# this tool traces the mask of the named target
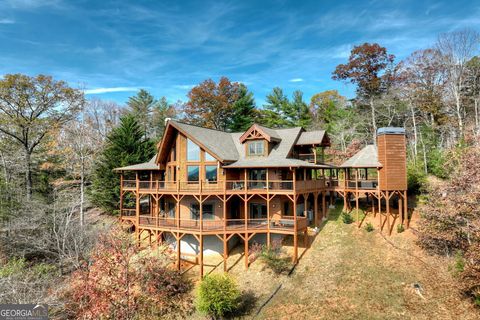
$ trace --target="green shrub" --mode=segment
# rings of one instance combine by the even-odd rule
[[[26,266],[26,262],[24,258],[11,258],[4,266],[0,267],[0,278],[5,277],[22,272],[25,268]]]
[[[476,295],[475,298],[474,302],[479,308],[480,306],[480,294]]]
[[[366,231],[368,232],[372,232],[374,229],[373,225],[371,224],[373,223],[368,222],[365,227]]]
[[[398,226],[397,224],[397,233],[401,233],[405,231],[404,225],[403,224],[399,224]]]
[[[233,278],[227,274],[212,274],[204,277],[198,288],[196,303],[196,306],[199,311],[207,315],[214,317],[222,317],[225,315],[236,311],[240,303],[241,294]]]
[[[418,194],[422,193],[425,189],[427,182],[427,176],[423,167],[419,163],[415,164],[412,162],[410,162],[407,167],[407,178],[408,192],[412,194]]]
[[[342,211],[342,221],[346,224],[351,224],[353,222],[353,218],[350,213],[344,211],[343,213]]]
[[[427,161],[428,172],[438,177],[443,179],[447,178],[449,174],[448,170],[448,166],[446,165],[447,161],[447,151],[444,151],[438,148],[436,148],[429,151]]]
[[[265,255],[261,257],[263,258],[262,259],[266,264],[269,268],[277,274],[280,274],[285,273],[290,270],[291,265],[290,260],[289,258],[283,258],[276,256],[269,255]]]

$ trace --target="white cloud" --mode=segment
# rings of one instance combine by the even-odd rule
[[[29,9],[34,9],[39,7],[50,6],[56,6],[60,4],[61,0],[8,0],[6,1],[12,8]]]
[[[186,90],[193,89],[191,88],[195,87],[195,85],[189,84],[185,84],[183,85],[175,85],[174,87],[178,89],[182,89]]]
[[[99,94],[117,92],[131,92],[138,91],[139,89],[135,87],[111,87],[109,88],[97,88],[84,90],[84,93],[87,94]]]
[[[0,19],[0,24],[13,24],[16,22],[13,19],[3,18]]]
[[[290,79],[289,82],[302,82],[305,80],[301,78],[292,78],[294,79]]]

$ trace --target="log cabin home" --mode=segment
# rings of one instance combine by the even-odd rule
[[[359,216],[359,201],[368,204],[370,213],[378,216],[380,228],[391,231],[396,220],[408,223],[407,210],[406,151],[405,131],[401,128],[380,128],[377,134],[377,145],[368,145],[340,166],[325,163],[324,150],[330,146],[330,138],[324,130],[308,131],[300,127],[280,129],[273,129],[254,124],[245,132],[226,132],[168,120],[157,154],[148,162],[115,169],[120,173],[120,221],[133,226],[137,241],[148,238],[150,244],[156,244],[168,240],[176,252],[176,266],[180,269],[182,260],[193,257],[200,267],[200,277],[204,272],[204,255],[219,254],[223,257],[223,267],[226,272],[229,252],[234,246],[243,246],[246,269],[249,263],[249,246],[255,241],[270,244],[273,238],[292,237],[293,241],[292,261],[296,264],[298,257],[299,239],[302,246],[307,247],[309,227],[319,226],[328,215],[328,211],[338,198],[343,198],[344,210],[356,210],[358,225],[362,222]]]

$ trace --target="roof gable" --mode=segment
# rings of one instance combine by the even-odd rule
[[[218,160],[222,162],[227,161],[236,161],[239,157],[230,133],[183,123],[171,120],[169,120],[162,139],[159,145],[157,160],[158,163],[165,161],[169,153],[168,152],[176,131],[181,133],[194,142]]]
[[[244,143],[246,140],[251,139],[265,139],[269,142],[275,141],[277,142],[282,140],[275,130],[261,126],[257,124],[253,124],[246,132],[241,135],[239,139],[240,143]]]

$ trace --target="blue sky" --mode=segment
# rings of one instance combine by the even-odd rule
[[[400,60],[415,50],[431,46],[439,33],[468,27],[480,31],[480,3],[476,1],[232,1],[121,1],[11,0],[0,0],[0,73],[50,74],[56,78],[68,81],[70,85],[83,87],[90,98],[96,97],[123,103],[140,88],[145,88],[157,97],[164,96],[170,101],[186,100],[186,94],[192,86],[208,78],[216,80],[221,76],[245,83],[254,94],[258,105],[262,105],[266,96],[275,85],[281,87],[289,94],[296,89],[303,90],[306,101],[315,93],[330,89],[337,89],[344,95],[353,96],[354,88],[341,82],[331,80],[331,73],[337,64],[345,62],[352,46],[366,42],[377,42],[384,46]]]

